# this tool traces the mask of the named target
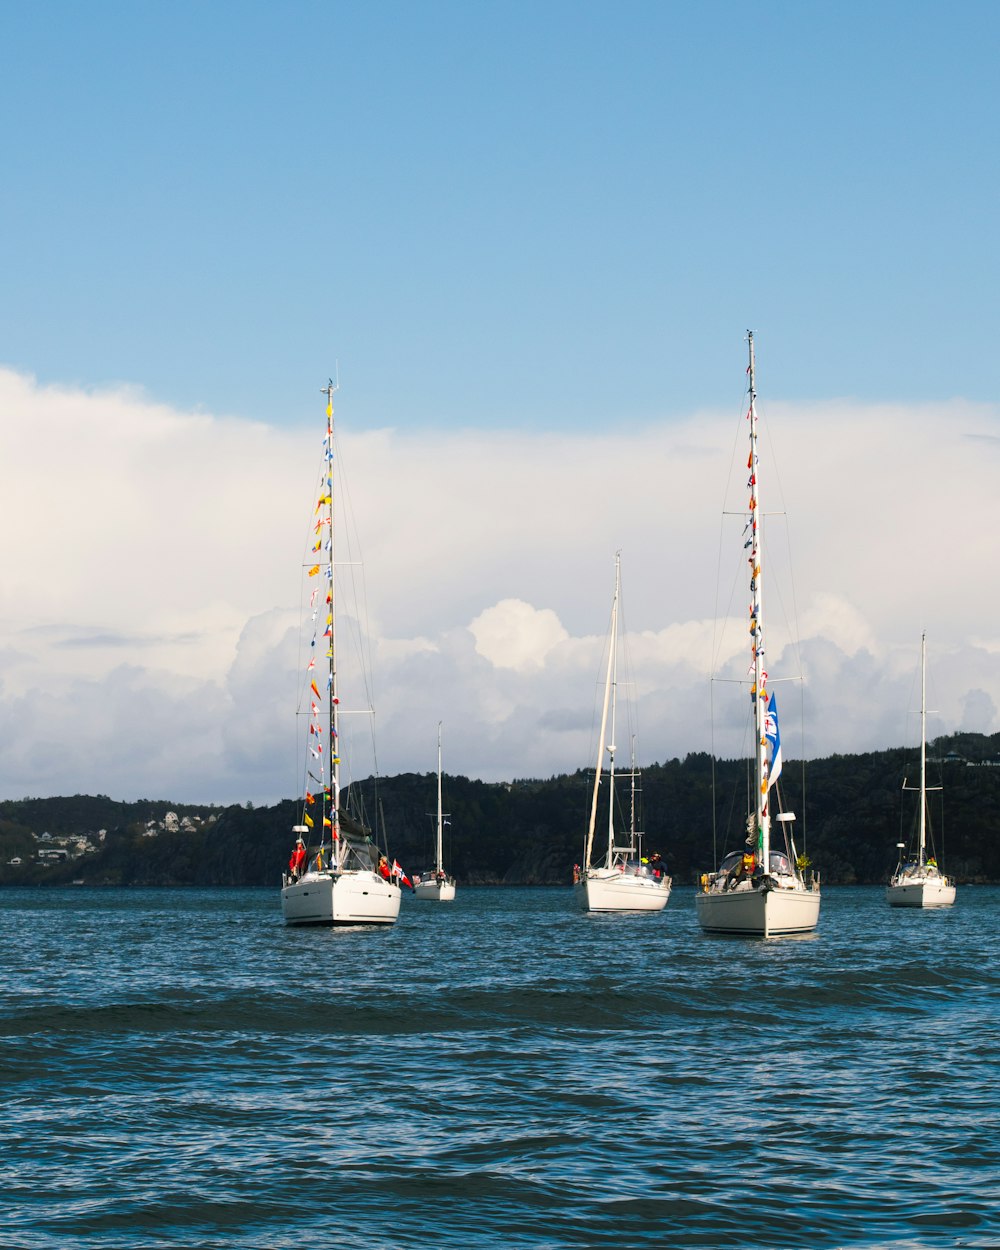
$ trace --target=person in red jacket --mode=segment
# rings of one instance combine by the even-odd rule
[[[289,862],[289,872],[292,880],[297,880],[301,873],[306,857],[306,850],[301,836],[297,841]]]

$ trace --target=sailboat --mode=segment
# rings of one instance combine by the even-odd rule
[[[777,783],[781,769],[780,737],[775,696],[768,691],[764,660],[764,624],[762,600],[762,538],[763,514],[760,506],[758,441],[753,334],[749,332],[749,499],[745,546],[749,551],[750,623],[753,720],[755,746],[753,762],[754,800],[746,822],[746,841],[744,847],[727,855],[716,870],[702,875],[700,892],[695,895],[698,922],[705,932],[768,937],[812,932],[818,924],[820,905],[819,879],[815,873],[806,882],[804,862],[798,859],[792,833],[793,812],[771,812],[772,794],[778,799]]]
[[[324,390],[327,400],[322,472],[314,519],[315,540],[309,559],[311,637],[309,662],[303,679],[304,697],[309,710],[305,776],[298,822],[291,828],[295,839],[288,871],[283,875],[281,900],[284,922],[289,925],[390,925],[399,917],[401,891],[392,869],[364,824],[341,810],[341,765],[339,739],[338,651],[336,626],[334,436],[333,395],[336,389],[331,382]]]
[[[615,554],[615,587],[612,608],[608,660],[594,784],[582,866],[574,870],[574,893],[578,905],[588,912],[658,912],[663,910],[670,896],[671,879],[660,866],[644,860],[641,853],[641,834],[636,828],[634,750],[632,773],[632,814],[627,835],[615,832],[616,800],[615,747],[618,655],[619,645],[620,553]],[[603,863],[593,863],[593,852],[600,787],[606,775],[608,795],[607,849]],[[607,774],[603,773],[605,752],[608,756]],[[610,743],[607,737],[610,710]]]
[[[419,882],[414,878],[413,893],[418,900],[454,901],[456,893],[456,884],[454,878],[445,873],[443,865],[443,833],[444,815],[442,807],[442,775],[441,722],[438,727],[436,843],[435,869],[431,872],[421,874]]]
[[[921,636],[921,726],[920,787],[908,787],[904,779],[903,790],[919,789],[919,805],[916,829],[916,854],[907,856],[905,843],[897,843],[901,858],[886,890],[887,901],[892,907],[940,908],[952,906],[956,898],[956,884],[940,871],[934,854],[927,856],[928,830],[928,813],[926,773],[926,633]]]

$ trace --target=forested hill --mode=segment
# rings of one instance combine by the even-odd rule
[[[289,800],[267,808],[182,805],[164,801],[117,802],[101,795],[0,801],[0,884],[221,885],[277,885],[289,854],[297,807]],[[584,772],[542,780],[489,783],[445,775],[446,863],[462,882],[474,884],[566,884],[580,859],[591,794],[591,774]],[[781,807],[796,813],[795,838],[828,885],[883,882],[896,861],[896,843],[910,838],[916,795],[902,791],[903,778],[915,785],[919,764],[915,750],[909,748],[784,764]],[[677,883],[693,883],[713,862],[713,837],[718,854],[742,844],[748,786],[746,762],[718,761],[697,753],[643,770],[641,802],[646,850],[662,853]],[[929,748],[929,785],[943,785],[943,793],[931,795],[931,821],[937,856],[960,882],[1000,882],[1000,735],[959,734],[936,740]],[[431,863],[436,780],[434,774],[404,774],[381,780],[378,794],[386,819],[390,851],[408,872],[421,871]],[[620,797],[628,820],[628,781],[623,778]],[[372,782],[357,786],[373,809]]]

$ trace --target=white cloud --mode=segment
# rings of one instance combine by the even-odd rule
[[[597,436],[383,430],[359,433],[342,394],[340,452],[364,549],[368,605],[365,635],[377,663],[375,695],[382,771],[433,768],[437,720],[445,721],[446,769],[489,778],[544,775],[588,765],[617,548],[622,548],[623,603],[644,760],[661,759],[696,749],[740,750],[745,699],[729,682],[714,686],[715,730],[710,721],[709,674],[742,678],[747,659],[745,570],[739,519],[719,516],[745,506],[745,435],[731,418],[710,414]],[[0,602],[0,794],[94,792],[220,801],[272,801],[297,789],[296,697],[301,553],[310,527],[322,428],[286,430],[224,417],[173,412],[133,392],[43,388],[16,372],[0,370],[3,565]],[[960,403],[909,408],[843,402],[765,410],[779,459],[762,443],[768,665],[773,677],[803,674],[809,755],[912,741],[912,690],[922,628],[928,631],[930,669],[943,693],[931,732],[997,725],[1000,594],[992,570],[992,500],[1000,455],[999,410]],[[796,707],[798,687],[787,687],[781,707]],[[787,710],[782,734],[796,749]]]
[[[997,728],[997,706],[990,694],[981,689],[969,689],[962,698],[962,713],[959,728],[970,732],[989,733],[995,732]]]
[[[469,626],[475,640],[475,650],[496,668],[504,668],[522,672],[529,672],[544,667],[548,655],[569,636],[552,609],[537,609],[518,599],[504,599],[475,618]]]
[[[825,637],[836,638],[839,649],[848,656],[854,656],[862,649],[873,651],[878,647],[870,625],[855,605],[840,595],[824,591],[815,594],[801,618],[799,631],[802,638]]]

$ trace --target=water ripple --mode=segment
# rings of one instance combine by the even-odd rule
[[[583,917],[573,911],[567,891],[466,889],[451,909],[409,904],[390,932],[295,932],[281,927],[273,891],[8,891],[0,893],[0,1061],[6,1112],[0,1131],[8,1212],[2,1250],[286,1249],[307,1242],[348,1248],[465,1247],[741,1247],[745,1250],[936,1250],[1000,1246],[993,1193],[1000,1157],[995,1091],[1000,940],[994,918],[1000,890],[965,890],[950,913],[913,916],[890,911],[876,890],[828,891],[819,932],[808,941],[720,941],[699,933],[690,892],[680,889],[660,917]]]

